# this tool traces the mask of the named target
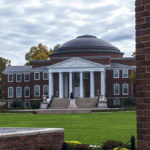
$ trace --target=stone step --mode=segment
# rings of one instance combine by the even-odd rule
[[[97,98],[75,98],[75,102],[77,106],[77,108],[95,108],[98,100]],[[61,98],[63,99],[58,98],[54,98],[51,105],[49,109],[67,109],[69,105],[70,101],[69,103],[70,99],[68,98]]]

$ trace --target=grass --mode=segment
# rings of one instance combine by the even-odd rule
[[[38,114],[24,113],[26,114],[20,113],[1,113],[0,116],[0,127],[41,127],[64,128],[65,130],[65,140],[77,140],[81,142],[82,143],[97,145],[102,144],[104,141],[112,139],[121,141],[125,143],[130,139],[131,135],[136,135],[136,113],[134,112],[112,112],[108,113],[101,113],[79,114]]]

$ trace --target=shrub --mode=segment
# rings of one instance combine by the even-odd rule
[[[23,103],[22,100],[14,100],[12,103],[12,108],[15,109],[21,109],[23,107]]]
[[[40,107],[40,101],[31,101],[30,105],[31,109],[39,109]]]
[[[119,150],[129,150],[126,148],[122,148]],[[118,147],[117,147],[112,150],[118,150],[120,148]]]
[[[66,150],[74,150],[76,145],[81,144],[79,141],[67,141],[65,142],[66,144]]]
[[[128,106],[136,106],[136,98],[134,97],[128,97],[124,99],[123,100],[123,105],[127,107]]]
[[[74,150],[93,150],[93,148],[92,148],[87,144],[79,144],[75,146]]]
[[[104,143],[102,147],[102,150],[111,150],[117,147],[119,147],[123,145],[123,143],[119,141],[110,140],[105,142]]]

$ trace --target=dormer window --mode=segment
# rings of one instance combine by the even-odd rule
[[[9,74],[8,77],[8,82],[13,82],[13,74]]]

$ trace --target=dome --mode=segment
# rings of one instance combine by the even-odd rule
[[[83,35],[76,38],[67,42],[62,45],[57,49],[54,52],[54,56],[55,54],[59,54],[76,53],[85,53],[89,52],[94,53],[92,52],[97,53],[114,53],[123,55],[124,54],[120,52],[120,50],[111,44],[103,40],[98,38],[95,36],[90,35],[86,34],[88,35]]]

